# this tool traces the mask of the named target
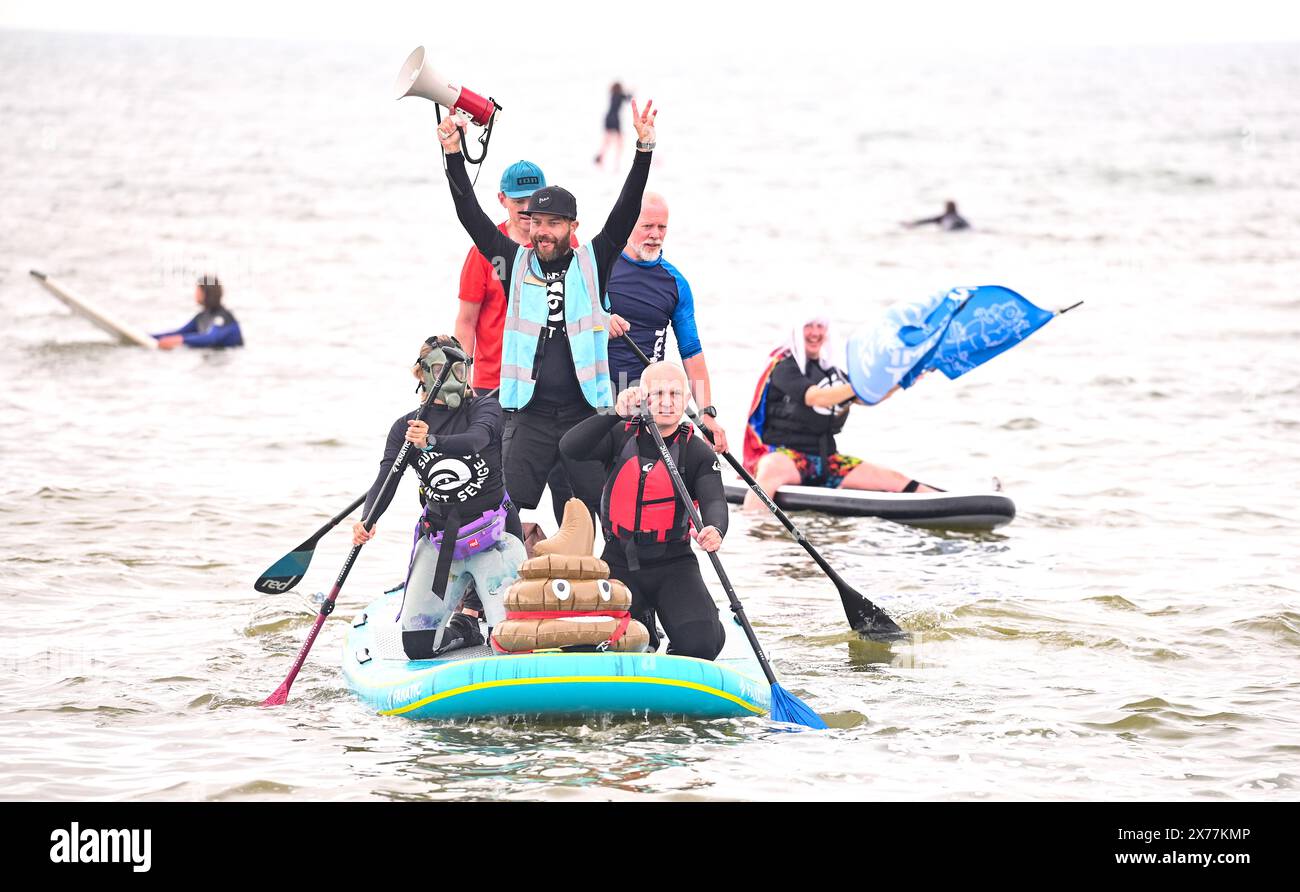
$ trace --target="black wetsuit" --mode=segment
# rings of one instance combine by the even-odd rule
[[[204,310],[191,319],[185,326],[173,331],[153,334],[156,339],[174,335],[181,335],[186,346],[219,348],[243,346],[242,331],[233,313],[222,306],[214,310]]]
[[[649,548],[638,546],[639,570],[629,570],[624,544],[608,535],[602,559],[609,563],[612,576],[624,582],[632,592],[632,614],[651,631],[652,646],[657,646],[655,623],[656,612],[669,639],[668,653],[710,659],[717,657],[726,635],[688,538]],[[679,471],[689,493],[698,504],[701,518],[706,526],[714,526],[725,536],[728,523],[728,510],[717,457],[701,436],[691,436],[681,451]],[[559,446],[569,458],[600,460],[608,476],[637,427],[627,430],[626,420],[611,414],[592,417],[571,428]],[[653,437],[643,432],[637,442],[638,455],[650,461],[661,457]],[[670,447],[688,431],[684,426],[672,437],[664,438]]]
[[[610,101],[610,106],[605,119],[604,128],[608,131],[621,132],[620,112],[623,104],[632,98],[632,94],[620,92],[611,92]]]
[[[409,465],[420,477],[420,499],[430,519],[445,517],[452,508],[457,508],[463,522],[468,522],[485,511],[497,508],[505,496],[502,456],[502,419],[500,405],[494,397],[478,396],[469,398],[455,411],[436,403],[429,412],[429,434],[434,440],[434,449],[424,453],[415,447]],[[417,419],[421,411],[417,409],[398,418],[393,424],[387,437],[378,475],[367,495],[363,515],[368,516],[405,441],[409,421]],[[506,530],[522,539],[522,529],[516,512],[510,511]],[[391,495],[376,508],[376,520],[385,512],[391,500]]]
[[[544,277],[552,287],[551,312],[542,346],[533,395],[527,406],[506,412],[503,454],[505,471],[515,503],[524,508],[536,508],[550,470],[561,457],[557,448],[560,437],[577,422],[594,414],[578,382],[564,323],[564,276],[572,259],[569,252],[551,261],[537,260]],[[447,155],[449,179],[457,216],[480,252],[500,272],[503,290],[508,297],[518,245],[498,228],[481,208],[473,192],[461,152]],[[606,294],[612,268],[636,223],[649,172],[652,153],[638,151],[619,197],[600,232],[592,240],[600,295]],[[565,461],[565,468],[576,495],[594,511],[598,510],[601,483],[598,466]]]
[[[970,224],[955,211],[948,211],[936,217],[914,221],[910,225],[914,227],[922,225],[936,224],[942,229],[948,231],[955,231],[970,228]]]

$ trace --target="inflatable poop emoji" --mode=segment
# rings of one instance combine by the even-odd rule
[[[605,579],[609,577],[609,567],[604,561],[592,556],[595,532],[591,514],[580,500],[572,499],[566,503],[561,528],[555,535],[535,544],[534,551],[537,556],[522,562],[519,571],[520,578],[527,579],[563,578],[573,580]]]
[[[507,619],[493,629],[492,644],[500,652],[517,653],[554,649],[636,652],[646,650],[650,638],[645,626],[630,617],[631,592],[621,581],[610,579],[608,564],[591,555],[594,539],[594,528],[589,510],[579,499],[571,499],[565,506],[563,523],[556,535],[535,545],[537,556],[522,563],[518,579],[506,592]]]
[[[594,543],[594,527],[591,514],[579,499],[570,499],[565,506],[561,527],[556,534],[538,543],[534,548],[537,555],[591,555]]]

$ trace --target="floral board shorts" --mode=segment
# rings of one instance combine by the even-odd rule
[[[839,488],[848,474],[863,461],[859,458],[834,452],[823,460],[821,455],[801,452],[785,447],[769,447],[769,452],[777,452],[791,458],[799,472],[801,485]]]

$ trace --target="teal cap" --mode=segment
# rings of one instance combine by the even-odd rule
[[[500,191],[510,198],[517,199],[531,196],[535,191],[546,186],[546,181],[541,168],[529,161],[521,160],[507,167],[501,178]]]

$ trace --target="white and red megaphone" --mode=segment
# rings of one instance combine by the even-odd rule
[[[494,101],[453,83],[433,69],[427,62],[425,48],[420,46],[410,53],[402,67],[395,85],[395,98],[399,100],[408,96],[417,96],[428,99],[454,112],[458,110],[464,112],[479,126],[487,126],[499,107]]]

